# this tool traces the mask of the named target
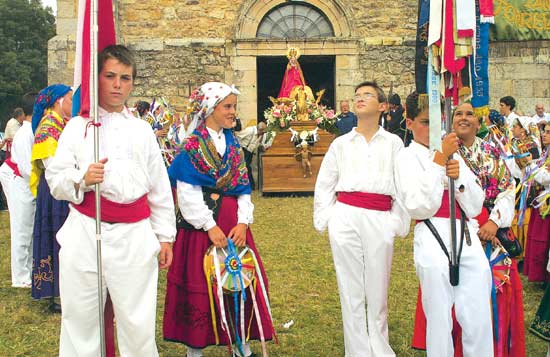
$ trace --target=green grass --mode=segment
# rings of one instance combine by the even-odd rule
[[[279,344],[269,343],[268,349],[271,356],[343,356],[344,352],[340,310],[334,271],[327,234],[317,234],[312,227],[312,197],[263,198],[256,194],[252,197],[255,204],[255,223],[252,227],[256,243],[264,261],[270,285],[271,303]],[[0,212],[0,356],[56,356],[58,347],[60,316],[48,313],[46,301],[32,301],[29,290],[11,288],[9,256],[9,229],[7,212]],[[426,354],[411,349],[410,344],[418,283],[414,271],[412,251],[412,242],[410,238],[396,240],[389,296],[389,324],[391,345],[398,356],[423,356]],[[161,356],[185,356],[185,347],[162,340],[162,320],[166,279],[164,270],[159,283],[157,325],[157,342]],[[525,322],[527,327],[532,320],[544,291],[540,285],[524,281]],[[527,356],[545,356],[546,344],[526,331]],[[205,356],[226,356],[228,351],[220,346],[206,349]],[[281,325],[290,320],[296,323],[286,331]],[[260,346],[253,342],[253,351],[260,352]]]

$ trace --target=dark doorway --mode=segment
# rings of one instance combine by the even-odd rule
[[[276,98],[279,92],[288,60],[286,56],[265,56],[257,58],[257,118],[259,122],[264,120],[263,112],[272,105],[268,97],[271,96]],[[321,89],[325,89],[322,102],[330,108],[335,108],[335,56],[307,56],[301,55],[299,60],[306,83],[312,90],[314,94]]]

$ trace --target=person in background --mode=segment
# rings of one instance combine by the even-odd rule
[[[550,122],[550,113],[545,112],[545,109],[544,104],[540,103],[535,104],[535,114],[532,118],[532,123],[536,125],[540,125],[544,126],[546,123]]]
[[[3,144],[0,155],[1,155],[0,159],[3,161],[7,158],[9,158],[11,149],[11,144],[17,130],[21,127],[23,122],[25,118],[25,114],[22,108],[16,108],[13,113],[13,117],[8,120],[4,133]]]
[[[56,300],[59,296],[59,246],[56,240],[56,233],[63,224],[68,214],[68,205],[66,201],[55,200],[52,196],[47,182],[44,173],[56,152],[59,138],[71,116],[72,104],[72,91],[70,87],[63,84],[53,84],[39,92],[34,105],[32,121],[32,127],[35,137],[32,149],[31,164],[31,172],[29,182],[31,192],[36,198],[36,210],[33,231],[33,275],[32,297],[36,299],[50,299],[50,311],[60,313],[60,305]]]
[[[249,178],[252,190],[256,189],[254,175],[252,167],[253,159],[258,152],[259,148],[260,148],[263,136],[266,131],[267,127],[266,122],[260,122],[255,126],[250,126],[243,129],[239,131],[235,130],[235,133],[244,152],[246,165],[247,169],[249,173]]]
[[[512,128],[515,119],[516,119],[520,116],[513,111],[516,107],[516,99],[511,96],[506,96],[499,99],[499,110],[502,115],[506,118],[506,122],[509,128]]]
[[[350,111],[350,105],[348,100],[342,100],[340,103],[340,109],[341,113],[337,117],[336,122],[336,126],[339,132],[339,137],[351,131],[355,127],[357,126],[357,117],[354,113]]]
[[[16,133],[13,139],[11,157],[5,160],[0,169],[0,179],[7,195],[10,212],[11,261],[12,287],[25,288],[31,288],[32,256],[32,232],[35,210],[35,199],[30,190],[29,185],[31,154],[34,138],[31,126],[33,107],[37,93],[28,93],[23,96],[23,110],[25,114],[25,118],[20,129]]]

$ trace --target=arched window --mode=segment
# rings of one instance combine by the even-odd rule
[[[286,3],[274,8],[265,15],[258,28],[256,38],[272,38],[295,39],[313,38],[334,37],[334,31],[332,26],[328,19],[319,9],[307,4]]]

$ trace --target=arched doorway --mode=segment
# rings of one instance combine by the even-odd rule
[[[256,35],[257,39],[275,40],[289,40],[300,41],[308,39],[321,39],[334,37],[333,27],[325,14],[317,8],[308,3],[282,3],[270,10],[261,20]],[[258,121],[263,121],[263,112],[272,105],[268,98],[269,96],[277,97],[288,60],[285,56],[258,56],[257,61],[257,117]],[[335,79],[335,56],[317,55],[311,56],[301,56],[299,60],[306,83],[315,92],[325,88],[325,94],[323,98],[328,106],[334,107]]]
[[[263,120],[263,112],[269,103],[268,95],[277,96],[288,60],[285,55],[289,46],[300,48],[302,55],[299,60],[307,83],[313,90],[326,89],[324,98],[332,108],[340,99],[351,98],[359,69],[358,49],[360,44],[359,38],[353,37],[350,10],[345,8],[339,0],[314,0],[306,2],[278,0],[245,0],[239,11],[240,15],[235,30],[235,38],[230,51],[232,71],[226,72],[227,80],[236,84],[243,95],[239,99],[241,117],[245,122],[249,120]]]

